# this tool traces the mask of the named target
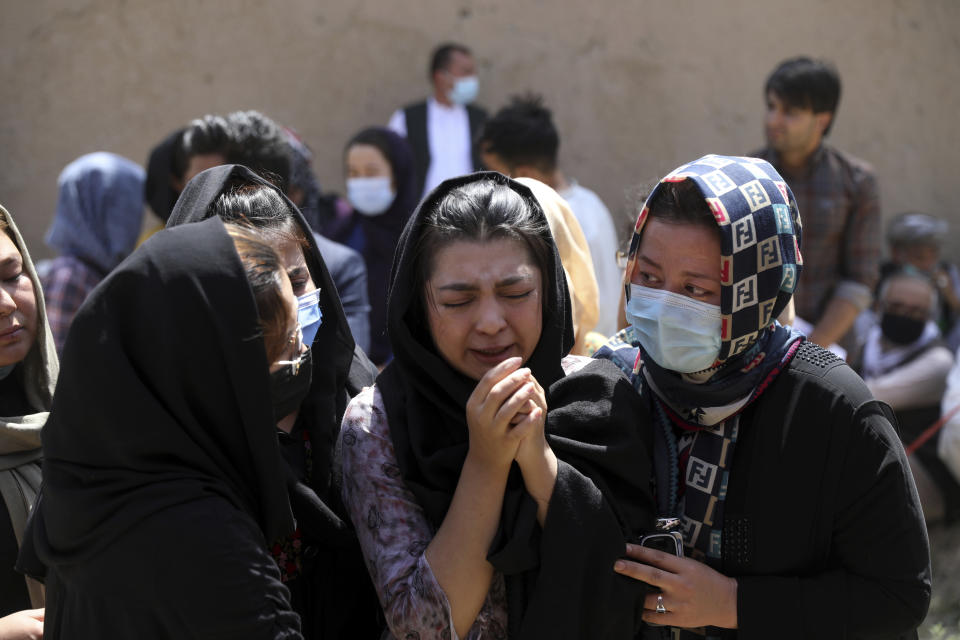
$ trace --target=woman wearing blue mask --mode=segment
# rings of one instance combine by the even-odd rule
[[[364,256],[367,267],[371,333],[370,357],[379,366],[386,364],[392,355],[386,333],[386,301],[391,263],[402,229],[417,203],[417,196],[412,153],[405,139],[384,127],[371,127],[358,132],[347,144],[344,155],[347,198],[354,211],[353,222],[346,236],[334,238],[358,251]]]
[[[360,349],[356,348],[333,281],[306,223],[299,211],[280,190],[241,165],[222,165],[198,174],[185,187],[168,222],[168,227],[198,222],[211,217],[255,227],[259,235],[268,240],[281,258],[298,304],[298,317],[305,345],[310,346],[312,355],[296,372],[289,370],[281,378],[271,380],[278,439],[284,460],[291,503],[298,527],[294,534],[269,543],[285,584],[290,589],[292,606],[301,616],[305,638],[374,637],[379,633],[378,608],[372,587],[366,577],[356,538],[341,505],[339,463],[334,448],[346,403],[364,387],[372,384],[376,369]]]
[[[913,481],[888,408],[872,398],[862,381],[842,361],[776,321],[792,296],[802,268],[800,219],[792,193],[770,164],[751,158],[708,156],[678,168],[660,181],[641,212],[636,225],[627,268],[627,317],[632,325],[595,354],[620,365],[649,404],[654,418],[655,495],[660,516],[679,519],[686,558],[630,545],[614,570],[660,589],[646,596],[644,620],[679,630],[679,637],[753,638],[902,637],[913,634],[925,614],[931,592],[927,537]]]

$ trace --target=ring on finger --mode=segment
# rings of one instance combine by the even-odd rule
[[[657,599],[657,603],[655,611],[660,614],[666,613],[667,609],[665,608],[662,595],[658,595]]]

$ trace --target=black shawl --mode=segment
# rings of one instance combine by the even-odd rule
[[[289,465],[284,466],[294,514],[304,536],[304,578],[290,584],[295,606],[303,617],[304,636],[309,637],[334,637],[346,633],[354,633],[359,637],[377,632],[379,606],[364,568],[358,543],[341,503],[339,454],[334,450],[342,417],[349,400],[364,387],[373,384],[376,369],[352,337],[336,288],[308,225],[297,208],[274,186],[244,166],[222,165],[200,173],[190,181],[181,195],[168,222],[168,228],[204,220],[211,215],[210,207],[220,194],[239,184],[258,184],[277,190],[286,200],[309,247],[305,250],[307,266],[316,285],[321,290],[319,303],[324,317],[312,345],[312,381],[309,395],[301,405],[295,431],[302,428],[309,432],[313,463],[309,486],[300,480]]]
[[[331,485],[336,481],[334,468],[330,466],[342,416],[349,399],[365,386],[371,385],[377,370],[362,351],[356,347],[333,280],[316,244],[313,234],[297,208],[273,185],[242,165],[222,165],[203,172],[192,179],[180,196],[167,224],[168,228],[204,220],[212,215],[210,207],[221,194],[240,183],[263,185],[276,190],[286,200],[309,247],[305,252],[307,265],[315,284],[321,291],[319,303],[324,317],[313,343],[313,368],[310,394],[301,406],[299,419],[309,431],[315,462],[311,487],[320,497],[339,495],[339,489],[331,490]]]
[[[220,220],[209,220],[194,227],[160,231],[126,260],[92,292],[73,320],[50,416],[41,437],[45,454],[43,490],[30,524],[34,550],[47,569],[47,612],[44,637],[179,637],[300,638],[299,624],[264,541],[291,532],[294,525],[276,437],[269,387],[269,368],[253,295],[232,241]]]
[[[613,368],[595,362],[565,378],[560,362],[574,344],[570,305],[563,268],[554,247],[543,280],[542,336],[526,365],[548,393],[547,437],[561,464],[543,532],[536,521],[536,504],[524,490],[519,470],[515,465],[509,478],[500,528],[488,556],[492,564],[507,577],[510,637],[535,638],[631,637],[638,622],[642,587],[613,573],[613,561],[624,554],[624,540],[652,528],[649,447],[636,423],[646,412],[628,381]],[[378,379],[401,473],[434,527],[439,527],[449,507],[469,445],[464,406],[476,383],[455,370],[440,356],[422,325],[422,292],[414,290],[414,246],[423,229],[425,214],[453,189],[478,180],[492,180],[513,189],[542,217],[542,209],[528,188],[497,173],[487,172],[447,180],[427,197],[405,227],[394,261],[388,305],[388,329],[395,357]],[[544,232],[554,244],[544,217]]]
[[[78,563],[95,555],[144,519],[160,511],[210,495],[219,496],[254,519],[268,539],[292,531],[294,524],[285,486],[273,422],[267,362],[254,300],[233,243],[218,219],[190,229],[176,229],[155,235],[96,288],[75,317],[65,351],[53,407],[42,436],[45,459],[41,555],[47,566]]]

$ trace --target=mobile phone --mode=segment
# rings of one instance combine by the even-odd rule
[[[646,535],[641,538],[639,544],[641,546],[653,549],[679,557],[684,557],[682,533],[676,531],[659,532]]]

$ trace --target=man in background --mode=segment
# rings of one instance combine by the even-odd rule
[[[299,207],[305,206],[310,187],[308,177],[313,175],[309,157],[304,157],[305,149],[293,136],[264,114],[253,110],[232,112],[224,116],[209,114],[192,121],[181,131],[167,138],[178,146],[168,154],[168,181],[174,194],[169,206],[171,211],[176,198],[190,179],[204,170],[223,164],[240,164],[248,167],[279,187]],[[370,308],[367,287],[367,273],[362,256],[355,251],[323,236],[314,230],[314,238],[337,288],[346,318],[357,344],[365,351],[369,349],[370,341],[369,315]],[[149,185],[150,168],[162,175],[164,168],[151,162],[147,181]],[[162,184],[158,177],[153,183]],[[165,211],[165,220],[171,212]]]
[[[943,259],[942,246],[949,229],[948,222],[935,216],[920,212],[908,212],[897,215],[889,221],[886,234],[890,259],[882,264],[880,270],[881,286],[888,275],[906,267],[911,267],[928,276],[937,287],[940,300],[940,305],[935,319],[941,330],[951,352],[955,352],[960,344],[960,270],[955,263]]]
[[[485,110],[472,104],[476,98],[479,87],[475,61],[471,52],[466,46],[454,43],[440,45],[433,53],[429,73],[433,91],[426,100],[409,105],[394,112],[387,126],[400,135],[405,136],[413,149],[418,191],[422,197],[447,178],[470,173],[480,168],[479,156],[472,142],[488,116]]]
[[[242,164],[278,186],[284,193],[288,193],[291,172],[290,147],[283,130],[271,119],[256,111],[236,111],[224,116],[208,114],[191,122],[184,131],[181,138],[182,156],[185,160],[185,170],[179,191],[196,175],[204,170],[224,164]]]
[[[954,356],[945,345],[935,320],[939,307],[936,286],[926,274],[909,266],[889,274],[880,287],[876,312],[869,330],[858,370],[874,397],[888,404],[896,414],[904,446],[909,447],[939,418],[948,376],[954,363]],[[960,517],[960,485],[947,464],[937,455],[942,434],[938,433],[917,448],[909,457],[926,519],[930,523],[941,520],[954,521]]]
[[[550,110],[545,107],[540,96],[515,96],[509,105],[497,112],[484,126],[478,140],[484,166],[515,178],[528,177],[544,183],[556,190],[569,205],[581,228],[589,246],[598,288],[599,316],[595,331],[607,337],[616,334],[618,301],[622,290],[622,274],[617,264],[616,253],[618,248],[617,235],[609,210],[594,192],[567,178],[558,167],[557,160],[560,141]]]
[[[834,121],[840,96],[839,74],[831,63],[798,56],[783,62],[770,74],[765,86],[766,109],[765,126],[767,147],[749,154],[769,161],[786,180],[796,198],[803,224],[803,272],[794,296],[797,316],[811,324],[810,340],[824,346],[842,342],[860,312],[869,307],[878,277],[881,248],[881,222],[877,182],[872,168],[863,161],[836,149],[824,141]]]

